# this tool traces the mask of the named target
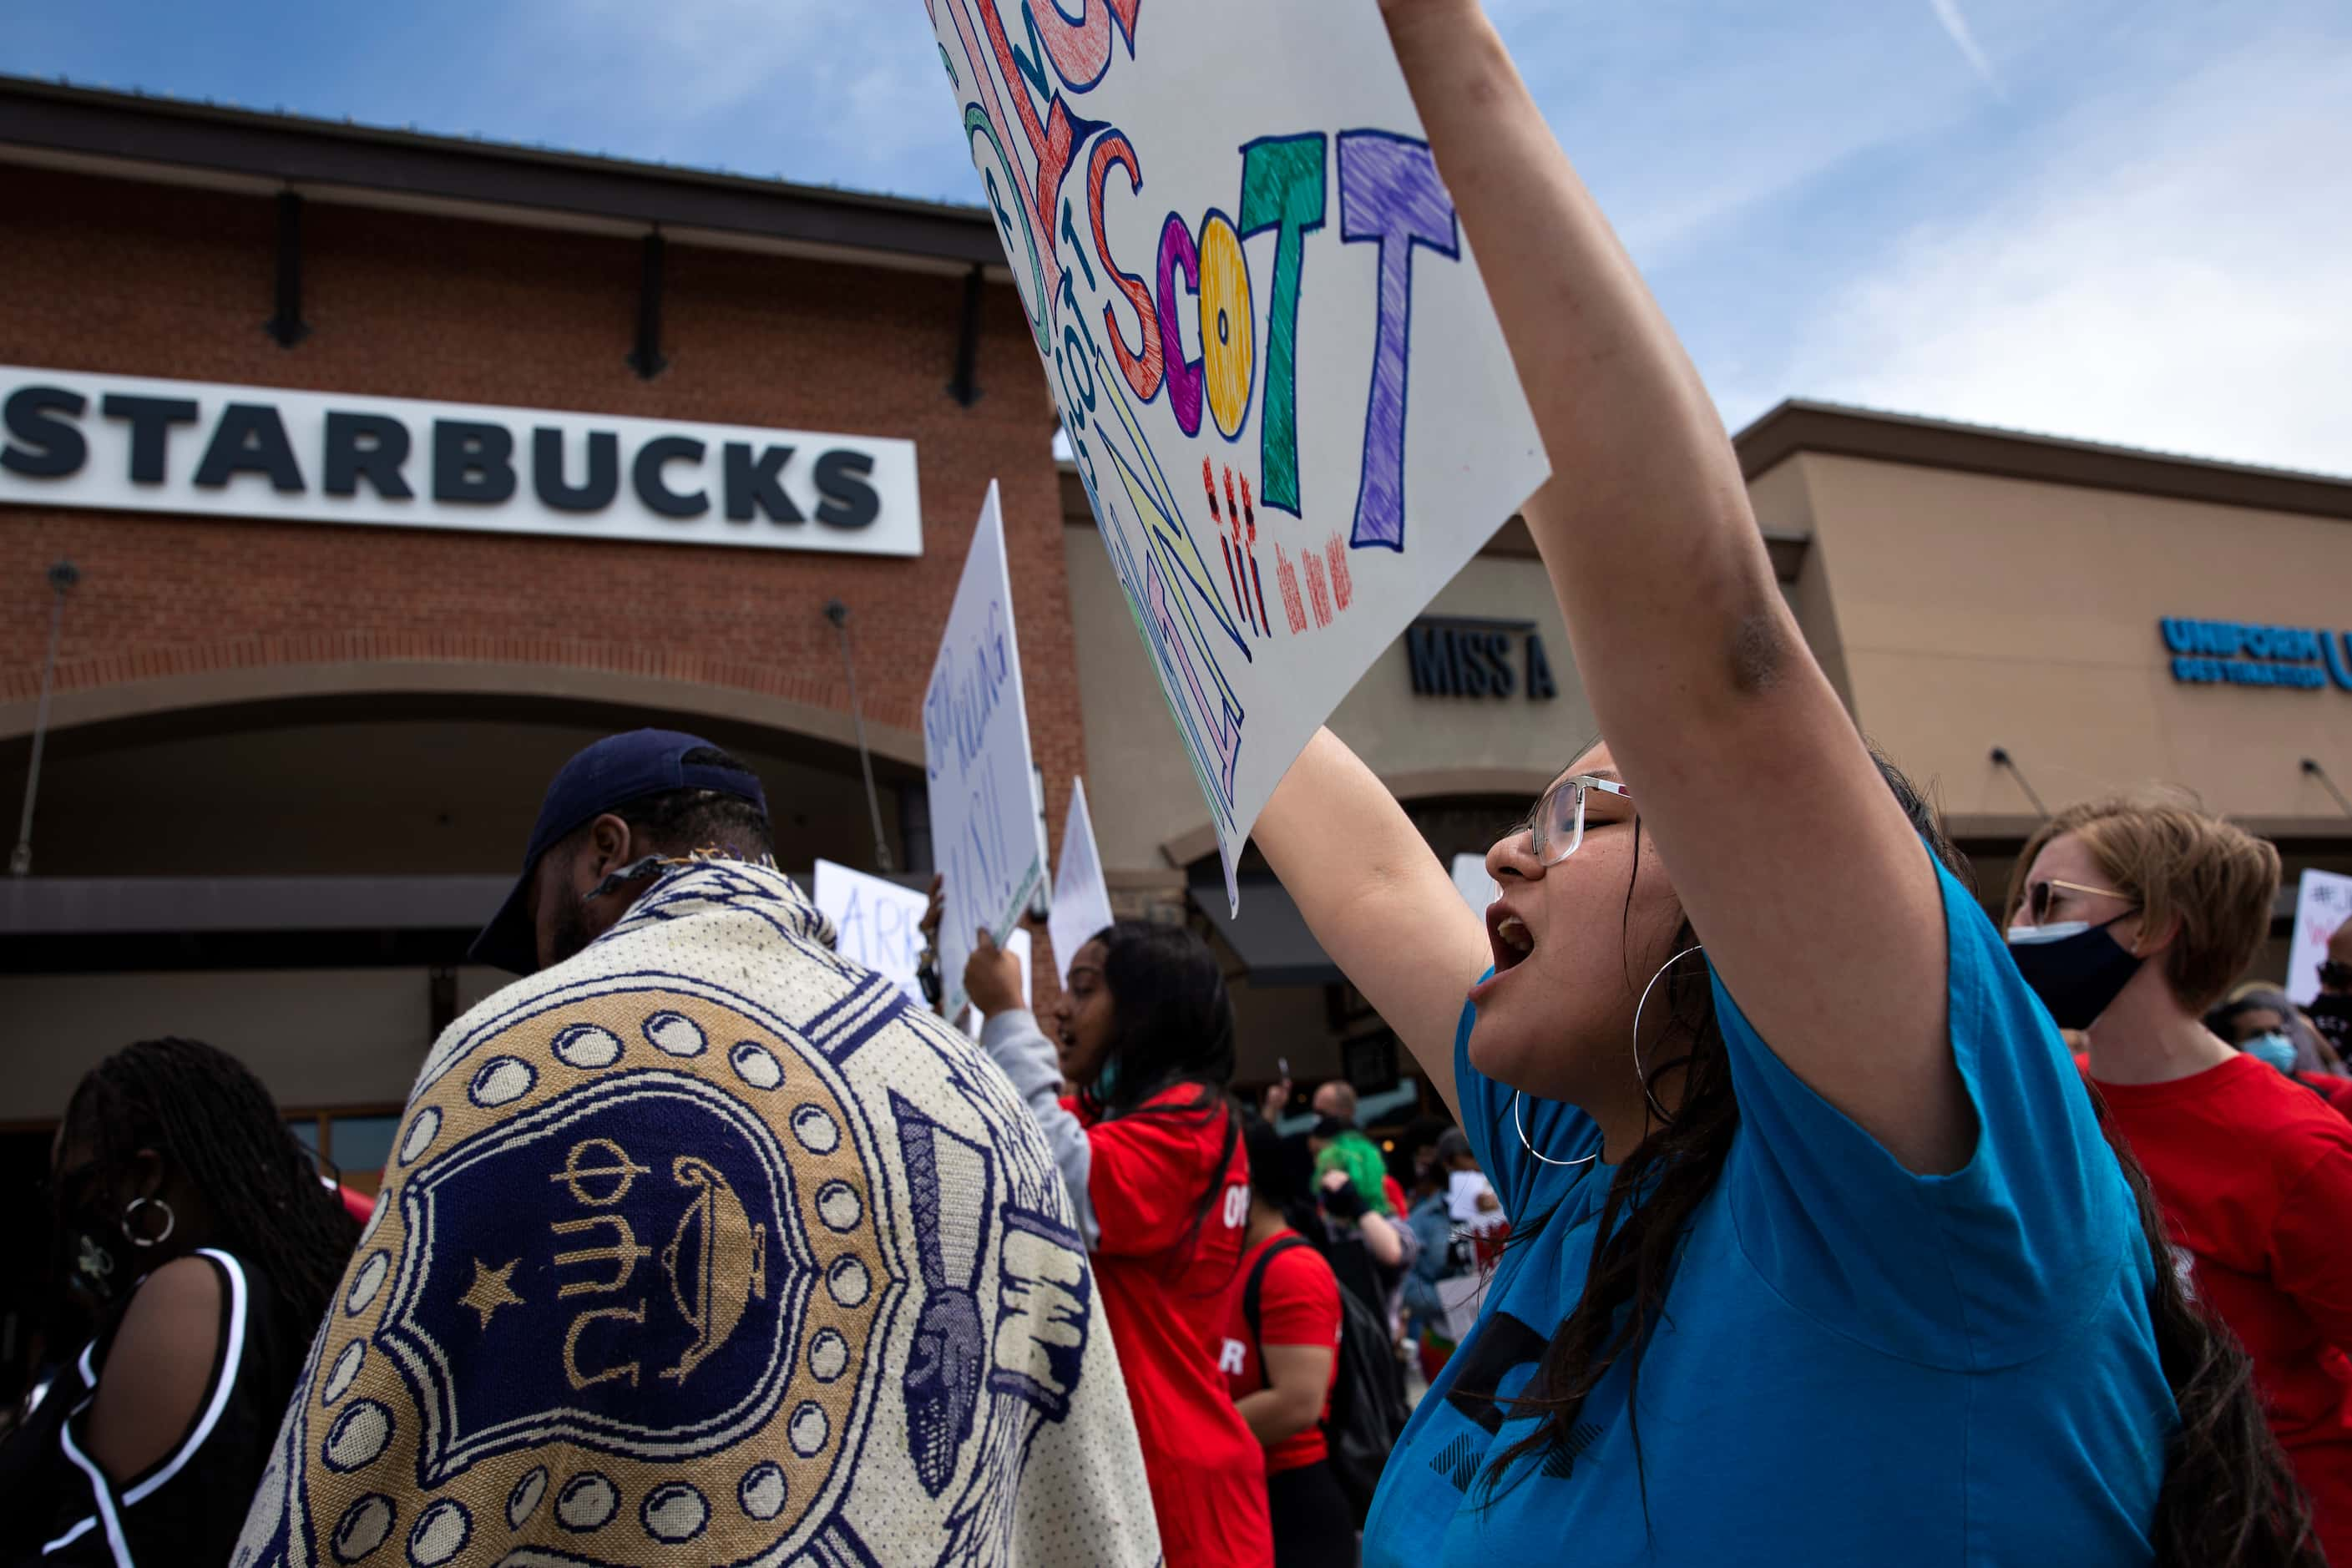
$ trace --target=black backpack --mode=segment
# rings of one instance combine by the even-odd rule
[[[1347,1497],[1360,1526],[1364,1521],[1389,1456],[1409,1416],[1402,1372],[1381,1314],[1341,1284],[1342,1328],[1328,1416],[1322,1421],[1332,1470]],[[1272,1259],[1293,1248],[1312,1247],[1305,1238],[1294,1235],[1275,1241],[1256,1261],[1245,1284],[1242,1309],[1254,1343],[1260,1342],[1260,1300],[1263,1279]]]

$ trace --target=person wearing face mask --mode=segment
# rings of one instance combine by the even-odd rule
[[[2305,1010],[2340,1060],[2352,1063],[2352,921],[2347,921],[2331,933],[2327,946],[2327,957],[2318,966],[2319,991]]]
[[[1053,1148],[1088,1249],[1135,1415],[1168,1568],[1263,1568],[1274,1561],[1263,1448],[1229,1397],[1221,1368],[1227,1295],[1237,1275],[1250,1212],[1250,1158],[1227,1089],[1234,1066],[1234,1013],[1213,953],[1182,927],[1119,921],[1080,945],[1049,1013],[1050,1040],[1023,1002],[1019,961],[980,931],[963,976],[966,993],[984,1017],[981,1045],[1013,1083]]]
[[[1308,741],[1252,831],[1327,952],[1402,1039],[1457,1115],[1513,1228],[1474,1328],[1412,1416],[1366,1523],[1370,1565],[1945,1563],[2238,1568],[2316,1562],[2292,1480],[2262,1429],[2241,1358],[2190,1304],[2049,1017],[2011,963],[1918,792],[1876,762],[1793,624],[1715,405],[1474,0],[1384,0],[1387,29],[1526,391],[1554,476],[1521,510],[1548,568],[1603,742],[1575,758],[1486,859],[1503,890],[1482,926],[1391,793],[1328,731]]]
[[[53,1378],[0,1454],[0,1562],[123,1565],[135,1562],[220,1563],[228,1560],[308,1346],[360,1228],[282,1121],[266,1088],[235,1058],[200,1042],[167,1037],[128,1046],[90,1070],[71,1096],[56,1139],[52,1184],[67,1285],[95,1312],[97,1333]]]
[[[2314,1519],[2331,1562],[2352,1563],[2352,1124],[2263,1058],[2284,1026],[2283,1015],[2252,1018],[2252,1037],[2245,1051],[2208,1029],[2201,1016],[2267,939],[2280,872],[2277,850],[2232,826],[2168,800],[2115,799],[2074,805],[2046,823],[2023,849],[2009,900],[2011,953],[2058,1021],[2089,1031],[2091,1078],[2116,1129],[2143,1164],[2201,1300],[2247,1347],[2273,1429],[2311,1498]]]
[[[2264,1062],[2319,1097],[2340,1112],[2352,1117],[2352,1078],[2319,1069],[2318,1064],[2328,1052],[2324,1041],[2283,993],[2262,985],[2241,985],[2229,999],[2209,1011],[2203,1022],[2209,1030],[2242,1052]]]

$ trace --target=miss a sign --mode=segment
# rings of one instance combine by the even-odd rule
[[[338,395],[0,366],[0,502],[331,523],[348,523],[903,556],[919,555],[922,539],[915,446],[903,440]]]
[[[1408,626],[1405,639],[1413,693],[1423,696],[1507,699],[1523,690],[1528,700],[1546,700],[1557,697],[1557,687],[1540,634],[1532,621],[1423,617]]]

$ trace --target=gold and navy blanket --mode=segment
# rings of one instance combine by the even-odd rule
[[[782,873],[733,861],[698,860],[663,874],[615,928],[572,960],[499,992],[453,1025],[435,1046],[411,1093],[377,1207],[320,1333],[235,1558],[236,1568],[437,1564],[1135,1564],[1159,1560],[1152,1512],[1123,1385],[1051,1151],[1001,1074],[965,1037],[906,1003],[892,982],[835,954],[828,922]]]

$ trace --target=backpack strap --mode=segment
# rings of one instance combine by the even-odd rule
[[[1264,1278],[1272,1261],[1286,1252],[1310,1245],[1301,1237],[1293,1234],[1275,1240],[1258,1258],[1245,1283],[1243,1302],[1244,1315],[1248,1325],[1253,1343],[1257,1345],[1263,1361],[1260,1320],[1261,1289]]]

